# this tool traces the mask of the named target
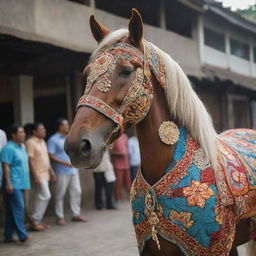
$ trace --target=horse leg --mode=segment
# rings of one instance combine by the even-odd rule
[[[233,247],[231,250],[229,255],[232,256],[238,256],[238,251],[236,247]]]

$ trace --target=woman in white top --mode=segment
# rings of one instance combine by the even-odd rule
[[[112,162],[111,164],[109,152],[107,149],[103,156],[102,162],[100,164],[97,168],[93,169],[93,174],[95,182],[95,206],[97,210],[101,210],[105,207],[104,206],[108,209],[115,209],[115,208],[112,201],[114,188],[114,184],[116,179],[114,172]],[[105,190],[105,195],[106,201],[105,206],[102,199],[102,195],[103,187]]]

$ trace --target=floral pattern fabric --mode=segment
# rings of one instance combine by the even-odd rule
[[[175,149],[173,160],[167,169],[164,177],[154,185],[150,186],[145,180],[140,170],[132,186],[131,195],[131,199],[133,214],[133,223],[135,228],[138,245],[141,254],[146,241],[152,238],[152,229],[157,231],[157,235],[176,244],[185,255],[193,256],[208,256],[212,255],[221,256],[228,256],[231,249],[235,233],[235,227],[239,218],[250,215],[251,216],[256,215],[256,207],[255,203],[256,191],[253,186],[253,182],[250,183],[251,187],[246,193],[237,195],[233,193],[232,188],[228,182],[227,173],[228,166],[223,163],[223,154],[228,158],[236,157],[240,162],[242,157],[237,153],[231,156],[230,151],[226,152],[219,152],[218,156],[223,168],[216,172],[211,168],[208,160],[203,154],[201,149],[184,128],[180,128],[180,136]],[[247,150],[249,159],[256,157],[256,133],[247,129],[247,134],[254,137],[249,140],[252,150]],[[256,162],[249,165],[253,167],[249,172],[240,170],[240,172],[246,175],[247,184],[254,177],[250,177],[250,172],[255,174]],[[223,149],[220,145],[230,142],[224,134],[219,137],[218,152]],[[236,130],[228,134],[228,136],[233,136],[235,132],[237,137],[242,138],[246,134],[245,130]],[[223,202],[222,199],[226,194],[230,201]],[[242,147],[242,144],[236,143],[235,147]],[[236,181],[239,180],[240,176],[234,176]],[[152,216],[154,216],[154,223],[152,224]],[[216,175],[221,179],[215,179]],[[244,182],[243,177],[239,181]],[[229,149],[232,148],[229,144]]]

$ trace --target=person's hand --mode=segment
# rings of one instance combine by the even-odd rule
[[[7,183],[9,184],[6,184],[6,190],[7,194],[12,194],[13,192],[13,187],[11,183]]]
[[[37,185],[41,185],[41,180],[39,178],[35,178],[34,181],[35,184]]]
[[[62,163],[65,165],[63,166],[72,167],[73,167],[71,163],[67,162]]]

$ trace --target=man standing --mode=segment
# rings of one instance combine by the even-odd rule
[[[21,242],[26,242],[29,238],[28,233],[25,227],[24,220],[24,214],[25,210],[23,190],[30,189],[30,183],[28,161],[28,157],[23,143],[25,140],[25,133],[23,127],[19,125],[12,125],[10,129],[10,133],[11,139],[4,147],[1,153],[1,161],[3,165],[4,178],[3,181],[3,193],[5,209],[4,234],[4,242],[13,242],[17,240],[14,236],[15,232],[17,233],[18,237]]]
[[[0,154],[3,147],[4,147],[7,142],[7,138],[5,133],[4,131],[0,129]],[[2,186],[2,180],[3,176],[2,167],[1,160],[0,163],[0,190]]]
[[[32,135],[26,142],[26,146],[29,158],[30,169],[33,179],[33,193],[31,203],[30,216],[31,224],[30,229],[34,231],[42,231],[47,229],[48,225],[43,223],[42,220],[49,202],[51,196],[49,188],[49,181],[51,177],[54,181],[56,177],[50,163],[50,162],[46,144],[44,140],[46,133],[45,126],[41,123],[36,123],[32,125]]]
[[[48,143],[48,151],[53,164],[54,169],[57,176],[56,182],[55,197],[55,211],[57,218],[57,225],[65,225],[64,212],[64,198],[67,191],[69,189],[70,202],[70,206],[73,214],[72,221],[77,221],[86,222],[87,220],[80,216],[81,210],[80,211],[81,195],[81,189],[79,175],[78,170],[71,165],[70,160],[64,150],[64,144],[67,134],[69,130],[69,125],[67,120],[62,118],[57,120],[57,132],[49,138]]]
[[[115,142],[111,151],[112,156],[112,160],[115,171],[116,179],[115,193],[115,197],[116,201],[120,200],[122,195],[121,192],[122,188],[122,184],[125,184],[125,187],[128,193],[130,192],[131,182],[130,173],[129,168],[130,168],[129,164],[128,147],[127,143],[128,139],[127,135],[126,134],[122,134]]]

